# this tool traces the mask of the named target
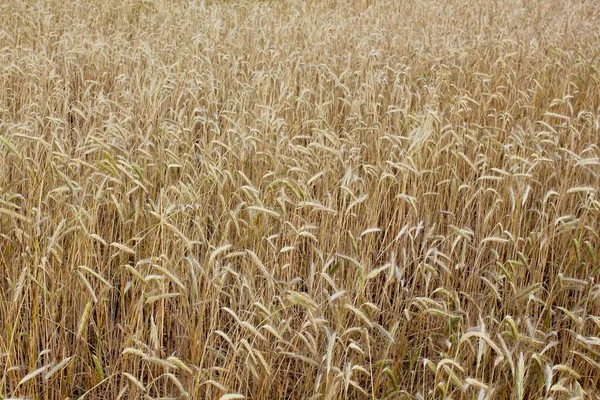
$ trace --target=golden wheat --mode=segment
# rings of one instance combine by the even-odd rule
[[[600,6],[593,0],[510,1],[506,0],[342,1],[54,0],[3,0],[0,9],[0,399],[497,399],[600,399]]]

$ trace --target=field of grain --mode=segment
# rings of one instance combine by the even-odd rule
[[[0,399],[547,399],[600,399],[600,5],[596,0],[292,1],[105,0],[2,0],[0,10]]]

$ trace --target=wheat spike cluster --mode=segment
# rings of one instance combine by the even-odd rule
[[[428,399],[519,400],[600,399],[600,4],[594,0],[408,0],[222,1],[172,0],[2,0],[0,10],[0,399],[223,399]]]

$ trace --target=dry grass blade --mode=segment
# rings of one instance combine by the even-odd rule
[[[67,357],[59,362],[50,369],[48,371],[45,375],[44,377],[45,381],[49,381],[52,377],[62,370],[70,363],[73,358],[74,357]]]
[[[21,386],[27,382],[44,373],[48,370],[49,366],[43,366],[29,373],[24,377],[20,380],[17,386]]]
[[[221,400],[241,400],[247,398],[243,395],[239,394],[225,394],[218,399]]]

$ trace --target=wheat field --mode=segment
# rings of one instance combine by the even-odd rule
[[[223,399],[600,399],[600,4],[594,0],[295,1],[103,0],[3,0],[0,8],[0,399]]]

